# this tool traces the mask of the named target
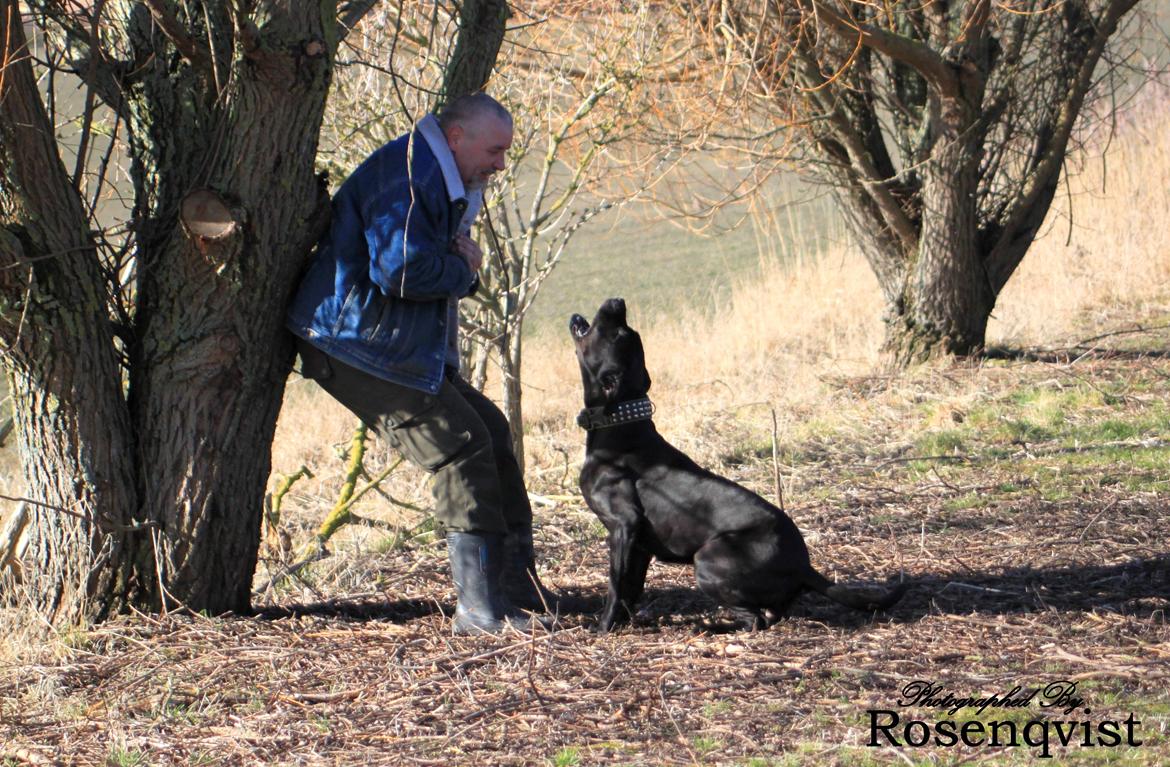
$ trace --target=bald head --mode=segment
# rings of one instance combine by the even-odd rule
[[[456,125],[465,125],[485,117],[493,117],[511,124],[513,119],[507,109],[497,101],[486,93],[478,92],[456,97],[438,113],[437,118],[441,128],[446,132]]]

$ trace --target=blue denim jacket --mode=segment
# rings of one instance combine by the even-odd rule
[[[289,309],[287,328],[332,357],[375,376],[416,389],[436,394],[442,381],[448,335],[448,301],[471,294],[478,281],[451,244],[468,203],[461,197],[452,200],[438,159],[418,129],[379,148],[345,181],[332,200],[332,221]]]

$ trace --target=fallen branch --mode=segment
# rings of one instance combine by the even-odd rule
[[[367,493],[378,486],[404,462],[401,458],[374,478],[359,491],[354,492],[357,482],[364,472],[364,459],[367,436],[367,426],[362,422],[355,431],[351,443],[347,473],[336,503],[321,524],[315,537],[318,545],[322,546],[343,526],[353,521],[350,509]]]

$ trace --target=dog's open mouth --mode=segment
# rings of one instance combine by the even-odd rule
[[[570,331],[575,338],[582,338],[588,333],[590,326],[587,320],[582,316],[578,314],[574,314],[570,319],[569,324]]]

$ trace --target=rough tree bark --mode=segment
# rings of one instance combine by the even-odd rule
[[[131,10],[130,33],[137,60],[149,61],[133,91],[142,150],[137,152],[136,199],[151,201],[141,211],[138,248],[138,305],[130,356],[129,407],[138,444],[141,515],[157,523],[162,545],[152,552],[169,595],[184,603],[215,612],[247,609],[259,538],[261,501],[270,468],[269,449],[292,355],[291,341],[283,329],[283,309],[329,202],[312,169],[330,73],[332,9],[311,3],[293,3],[266,16],[243,21],[239,56],[227,45],[192,56],[175,74],[172,41],[160,34],[156,20]],[[211,17],[213,29],[233,29],[233,20],[221,8]]]
[[[0,334],[14,388],[26,482],[36,507],[25,589],[52,620],[97,618],[130,604],[151,608],[179,604],[212,612],[248,610],[272,435],[292,357],[292,343],[283,328],[284,306],[328,212],[328,196],[313,167],[337,37],[335,4],[293,0],[242,11],[229,4],[114,1],[92,5],[100,17],[101,43],[90,34],[100,22],[46,4],[85,63],[77,69],[128,125],[134,192],[133,230],[136,271],[132,305],[115,339],[115,280],[97,256],[81,195],[62,167],[21,35],[21,16],[13,0],[0,0],[6,45],[0,124],[3,185],[0,189]]]
[[[444,103],[456,97],[483,89],[490,78],[504,37],[509,10],[506,0],[465,0],[460,10],[459,31],[452,54],[445,71],[440,102]]]
[[[89,594],[112,594],[127,574],[125,538],[136,513],[132,436],[106,302],[105,288],[84,209],[57,154],[53,130],[39,96],[18,9],[14,0],[0,0],[0,34],[4,43],[0,85],[0,336],[13,399],[19,446],[28,485],[33,488],[27,553],[38,565],[26,571],[27,589],[47,616],[74,616]]]

